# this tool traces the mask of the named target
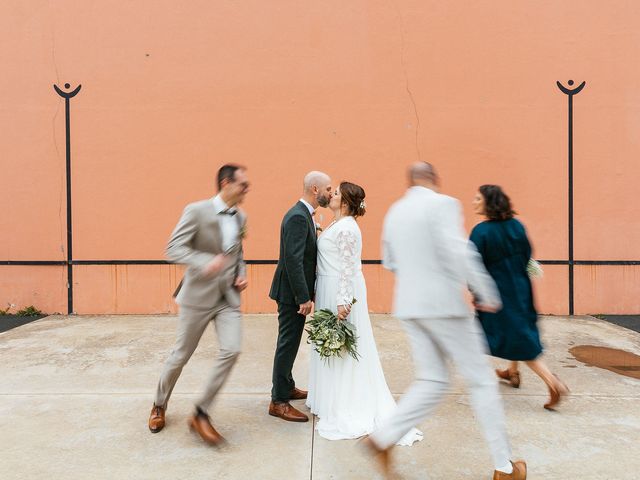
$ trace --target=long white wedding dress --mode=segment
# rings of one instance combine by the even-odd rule
[[[322,437],[330,440],[351,439],[369,434],[378,427],[382,419],[393,413],[396,406],[385,379],[374,338],[368,310],[366,286],[361,267],[362,238],[358,224],[352,216],[342,218],[329,227],[318,239],[318,265],[315,304],[315,310],[326,309],[337,312],[337,305],[349,303],[354,297],[357,301],[353,306],[348,320],[357,327],[357,349],[360,357],[357,361],[348,355],[340,358],[321,359],[315,350],[311,349],[310,369],[307,405],[319,419],[315,428]],[[422,432],[413,428],[399,441],[397,445],[410,445],[422,439]]]

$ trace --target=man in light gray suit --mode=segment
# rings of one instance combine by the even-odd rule
[[[526,464],[521,461],[511,463],[511,452],[505,426],[504,413],[495,377],[486,357],[486,341],[480,326],[465,301],[464,293],[467,286],[473,292],[476,308],[495,312],[502,307],[497,288],[481,262],[479,255],[471,249],[464,233],[461,209],[458,200],[438,193],[439,180],[434,168],[426,162],[417,162],[409,168],[410,187],[406,194],[391,207],[385,219],[383,230],[383,264],[396,275],[394,314],[401,320],[412,346],[416,377],[409,390],[400,400],[393,416],[386,421],[365,441],[387,475],[391,473],[390,450],[399,439],[431,413],[442,398],[449,384],[447,359],[451,359],[464,378],[470,390],[472,403],[490,448],[495,466],[494,480],[526,480]]]
[[[240,292],[247,287],[246,268],[242,253],[242,239],[246,226],[246,215],[236,207],[241,203],[250,189],[245,168],[237,165],[226,164],[218,172],[217,181],[219,193],[213,198],[187,205],[168,243],[167,258],[173,262],[187,265],[185,275],[178,289],[176,300],[179,306],[179,315],[177,340],[161,374],[149,420],[149,429],[155,434],[165,426],[165,414],[169,398],[183,367],[193,354],[206,327],[211,322],[215,327],[219,344],[219,351],[202,394],[195,403],[195,412],[188,423],[207,443],[217,445],[225,440],[213,427],[207,412],[214,398],[226,380],[240,352],[241,332]]]

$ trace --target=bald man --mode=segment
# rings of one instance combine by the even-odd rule
[[[285,215],[281,224],[280,243],[280,254],[269,296],[277,302],[279,329],[273,367],[271,401],[269,408],[269,414],[287,421],[300,422],[308,422],[308,416],[295,408],[288,401],[307,399],[307,392],[296,387],[292,372],[304,328],[306,316],[312,313],[317,261],[317,245],[316,228],[313,216],[317,207],[327,207],[332,197],[331,179],[327,174],[313,170],[304,177],[302,197]]]
[[[465,301],[464,290],[469,287],[473,292],[477,310],[496,311],[501,308],[501,300],[495,284],[486,271],[477,252],[471,249],[463,229],[463,219],[460,204],[456,199],[439,193],[439,178],[432,164],[418,161],[408,169],[409,188],[406,194],[391,207],[385,218],[383,229],[383,265],[395,274],[394,315],[401,320],[412,347],[416,378],[406,394],[399,400],[397,410],[365,441],[387,475],[392,473],[390,450],[401,437],[431,414],[443,397],[449,384],[448,359],[453,362],[465,380],[470,391],[471,402],[486,438],[495,466],[493,480],[525,480],[527,475],[525,461],[511,462],[511,451],[506,429],[503,408],[495,376],[485,355],[486,341],[479,324]]]

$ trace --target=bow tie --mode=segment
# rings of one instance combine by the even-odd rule
[[[220,215],[228,215],[233,216],[237,214],[237,210],[234,209],[234,210],[227,208],[217,213]]]

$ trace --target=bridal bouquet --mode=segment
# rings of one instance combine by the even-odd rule
[[[315,312],[311,318],[306,322],[308,337],[307,343],[313,344],[314,349],[323,359],[327,360],[331,357],[342,357],[345,352],[351,355],[354,359],[358,360],[356,326],[346,320],[339,320],[336,314],[330,310],[326,309],[322,309]],[[355,297],[350,305],[356,303]]]

